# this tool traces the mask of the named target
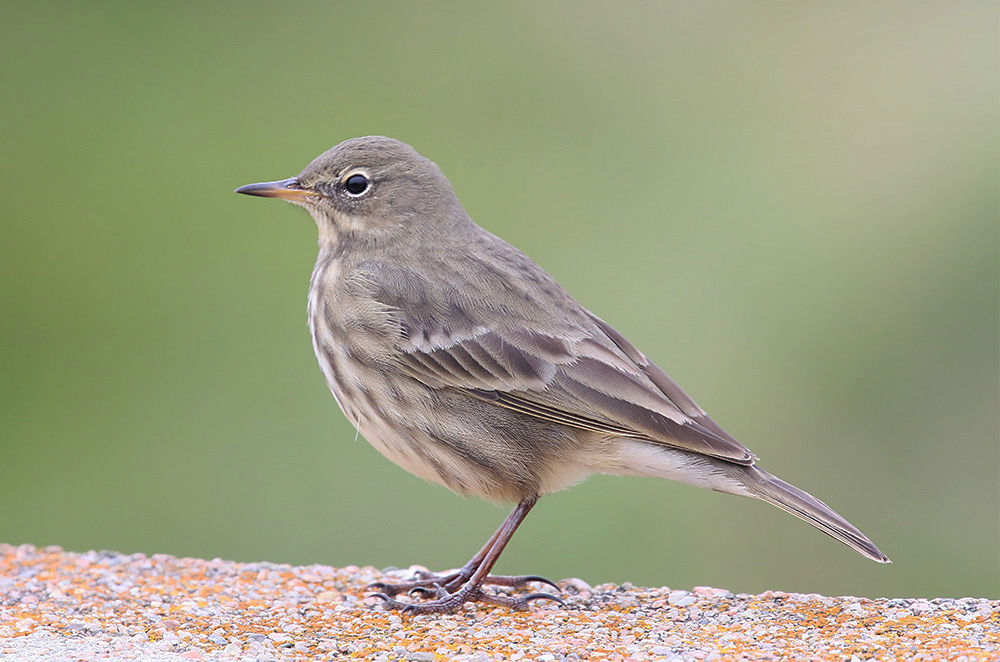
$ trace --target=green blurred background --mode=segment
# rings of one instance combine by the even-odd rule
[[[829,3],[238,3],[5,3],[0,33],[2,91],[0,269],[0,541],[275,562],[453,567],[464,562],[505,516],[507,508],[457,497],[392,465],[359,439],[336,407],[315,364],[305,322],[305,297],[315,253],[315,228],[306,214],[290,205],[233,195],[236,185],[294,175],[317,154],[349,136],[382,133],[407,141],[443,167],[473,218],[529,253],[590,308],[626,334],[762,459],[762,466],[828,501],[874,539],[896,564],[875,565],[776,508],[661,480],[600,476],[542,501],[504,555],[499,570],[683,588],[707,584],[745,593],[773,589],[856,595],[999,597],[998,290],[998,56],[996,2],[856,2]]]

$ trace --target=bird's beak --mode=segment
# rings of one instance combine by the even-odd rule
[[[280,198],[292,202],[301,202],[320,197],[319,193],[309,190],[302,189],[296,177],[283,180],[250,184],[235,189],[236,193],[263,197]]]

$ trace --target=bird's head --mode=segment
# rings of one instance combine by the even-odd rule
[[[465,216],[449,183],[436,165],[402,142],[379,135],[346,140],[318,156],[298,175],[289,179],[251,184],[237,188],[236,192],[256,196],[280,198],[306,208],[317,223],[321,239],[334,241],[346,232],[367,239],[397,235],[418,225],[422,228],[446,230],[446,224],[464,220]]]

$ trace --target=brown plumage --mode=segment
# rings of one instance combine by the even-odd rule
[[[871,559],[889,562],[871,541],[822,502],[756,467],[754,454],[714,423],[672,380],[613,328],[578,304],[551,276],[518,250],[471,221],[437,166],[403,143],[382,136],[349,140],[320,155],[294,179],[243,186],[237,192],[286,199],[307,209],[318,226],[320,249],[309,291],[308,317],[315,351],[328,384],[345,415],[377,450],[410,472],[464,494],[520,503],[502,527],[460,572],[399,585],[379,585],[388,606],[420,611],[450,610],[473,598],[517,607],[546,593],[513,598],[483,592],[482,582],[512,586],[541,578],[486,577],[510,536],[540,495],[564,488],[595,472],[663,477],[770,502],[817,527]],[[423,603],[403,603],[392,596],[417,588],[437,598]]]

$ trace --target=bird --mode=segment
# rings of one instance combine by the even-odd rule
[[[237,193],[285,200],[306,209],[317,225],[319,250],[310,281],[307,310],[313,348],[325,380],[341,410],[366,440],[387,458],[413,474],[458,493],[516,505],[498,529],[462,568],[444,573],[418,573],[412,581],[371,585],[387,608],[416,613],[451,612],[473,601],[519,609],[538,599],[560,600],[551,593],[515,594],[533,582],[557,585],[537,575],[499,576],[489,575],[506,544],[541,496],[572,486],[594,473],[658,477],[764,501],[798,517],[875,562],[889,563],[888,557],[859,530],[822,501],[758,467],[756,455],[720,427],[672,379],[608,323],[579,304],[554,278],[518,249],[476,224],[467,214],[440,168],[404,142],[379,135],[347,139],[318,156],[293,178],[243,185]]]

